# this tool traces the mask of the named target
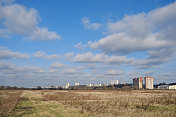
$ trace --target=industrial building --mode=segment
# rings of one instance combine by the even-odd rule
[[[176,85],[169,85],[171,86],[167,85],[162,85],[157,87],[159,88],[157,89],[163,89],[163,90],[167,89],[172,90],[172,89],[176,89]]]
[[[175,89],[176,91],[176,85],[170,85],[169,88],[170,90]]]
[[[143,87],[143,78],[141,77],[139,78],[134,78],[133,81],[133,88],[136,89],[142,89]]]
[[[157,87],[159,88],[157,89],[163,89],[161,90],[169,89],[169,85],[162,85]]]
[[[145,89],[153,89],[153,77],[144,77],[145,83]]]

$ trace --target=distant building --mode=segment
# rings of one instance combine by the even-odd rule
[[[94,85],[93,84],[89,84],[86,86],[90,87]]]
[[[166,89],[169,89],[169,86],[167,85],[162,85],[157,87],[159,88],[157,89],[164,89],[162,90]]]
[[[75,86],[78,86],[79,84],[80,83],[75,83]]]
[[[133,88],[136,89],[142,89],[143,87],[143,78],[141,77],[139,78],[134,78],[133,81]]]
[[[91,87],[100,87],[105,86],[109,86],[109,84],[89,84],[86,86]]]
[[[115,85],[114,84],[116,85],[119,84],[118,80],[111,80],[111,85]]]
[[[109,86],[109,84],[104,84],[104,86]]]
[[[176,89],[176,85],[172,85],[168,87],[170,88],[168,89]]]
[[[66,83],[66,89],[69,88],[69,83]]]
[[[102,84],[93,84],[93,86],[97,86],[98,87],[102,86]]]
[[[145,83],[145,89],[153,89],[153,77],[144,77]]]

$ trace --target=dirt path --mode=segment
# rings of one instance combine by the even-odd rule
[[[24,91],[19,102],[19,103],[16,107],[12,116],[13,117],[88,117],[88,115],[84,115],[78,112],[79,111],[75,109],[65,105],[59,104],[58,102],[54,101],[47,101],[43,99],[40,93],[41,92],[35,91]]]

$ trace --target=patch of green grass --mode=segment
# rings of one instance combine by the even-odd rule
[[[78,112],[77,110],[74,110],[70,108],[68,108],[63,105],[58,103],[59,102],[53,101],[44,101],[42,97],[38,94],[34,92],[30,91],[25,91],[20,101],[14,110],[14,115],[11,117],[88,117],[87,115],[79,113]]]
[[[22,98],[22,100],[20,100],[18,104],[15,108],[14,111],[15,111],[13,117],[20,117],[26,115],[30,115],[37,112],[35,107],[34,106],[33,102],[31,101],[27,98]]]

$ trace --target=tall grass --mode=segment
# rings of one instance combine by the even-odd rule
[[[8,117],[11,113],[15,107],[19,100],[20,94],[23,92],[20,90],[0,90],[0,117]]]

